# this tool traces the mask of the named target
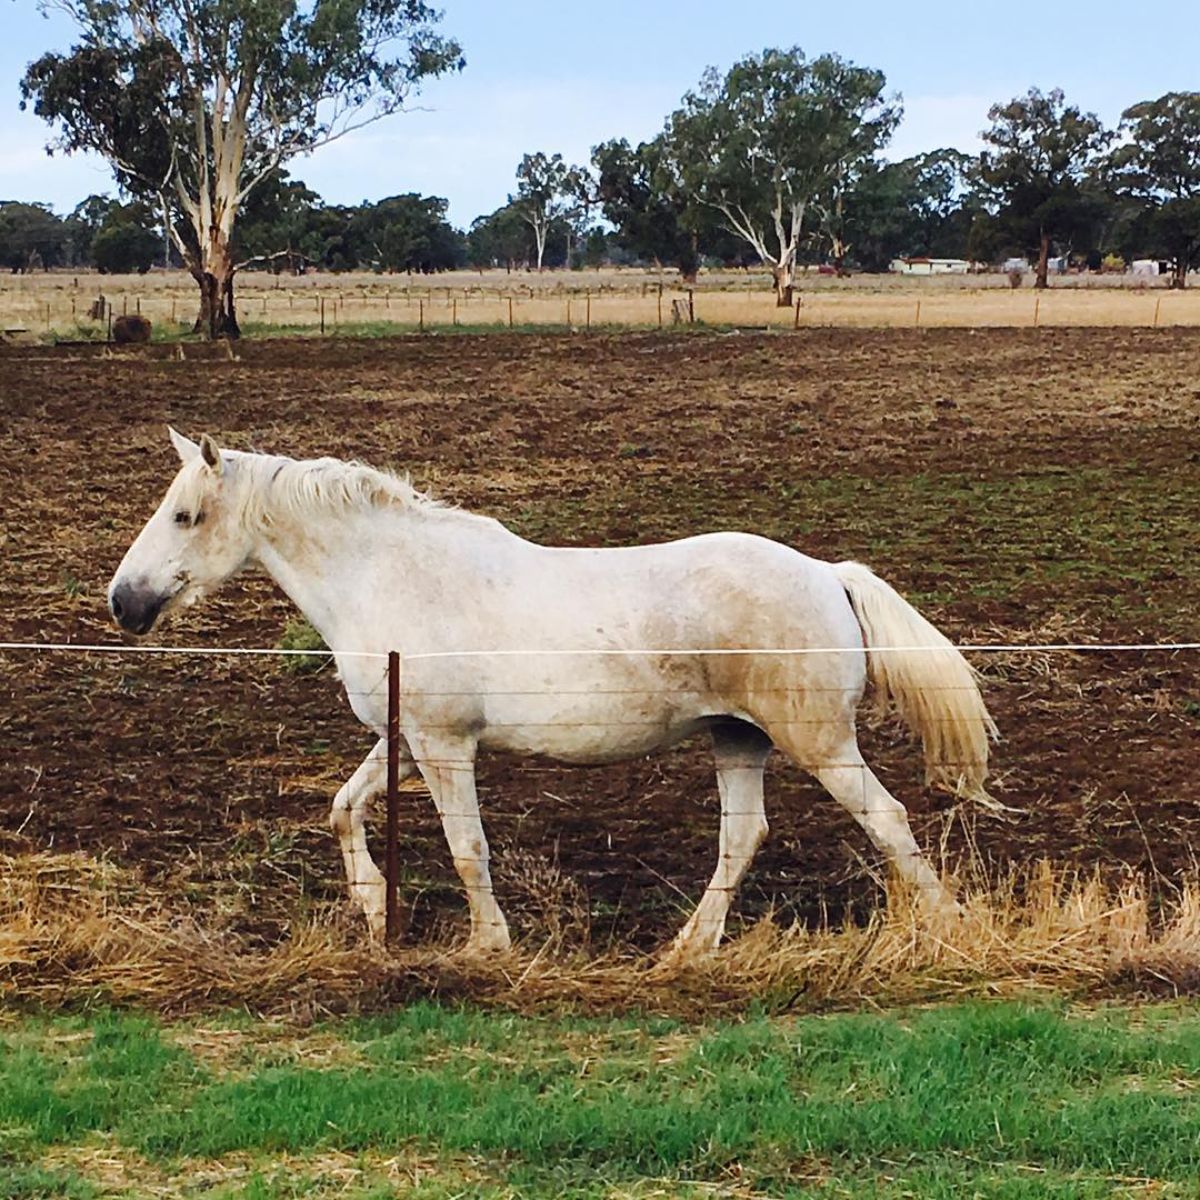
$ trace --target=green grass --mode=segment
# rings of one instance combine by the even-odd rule
[[[304,617],[297,617],[288,620],[275,648],[281,650],[327,652],[328,648],[321,636]],[[304,653],[285,656],[279,660],[280,670],[291,673],[311,673],[330,665],[331,659],[328,653]]]
[[[205,1161],[246,1161],[252,1169],[222,1194],[267,1197],[321,1193],[327,1156],[360,1164],[357,1196],[383,1185],[379,1161],[419,1159],[427,1165],[416,1194],[571,1196],[633,1194],[657,1180],[671,1195],[712,1194],[711,1185],[736,1183],[778,1196],[1109,1196],[1135,1181],[1155,1182],[1158,1195],[1194,1195],[1200,1172],[1200,1011],[1189,1005],[1074,1013],[1053,1006],[972,1004],[886,1015],[748,1019],[740,1023],[690,1027],[664,1020],[536,1019],[420,1004],[369,1020],[348,1020],[307,1033],[235,1022],[223,1028],[235,1051],[213,1062],[188,1051],[191,1026],[162,1026],[131,1016],[12,1022],[0,1043],[0,1196],[88,1195],[93,1182],[82,1168],[63,1172],[61,1148],[98,1144],[174,1178]]]

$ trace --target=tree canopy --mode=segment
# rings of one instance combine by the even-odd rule
[[[23,273],[39,267],[51,267],[62,261],[65,255],[66,238],[63,223],[45,205],[14,202],[0,202],[0,265],[14,273]]]
[[[56,150],[93,150],[108,159],[124,192],[156,203],[183,259],[201,288],[201,326],[212,336],[237,333],[233,296],[235,220],[249,196],[287,161],[401,109],[420,80],[462,67],[461,48],[435,31],[439,14],[420,0],[268,0],[61,0],[55,5],[72,15],[82,39],[67,54],[49,53],[30,65],[22,82],[23,100],[57,129]]]
[[[1143,223],[1148,242],[1172,260],[1174,287],[1185,287],[1188,270],[1200,266],[1200,92],[1168,93],[1156,100],[1143,102],[1124,110],[1120,130],[1125,140],[1112,153],[1109,163],[1117,189],[1144,206],[1146,217]]]
[[[797,46],[788,50],[770,49],[738,61],[724,76],[710,68],[696,91],[688,93],[667,123],[666,140],[683,184],[698,201],[716,210],[729,230],[747,243],[774,272],[779,303],[790,304],[797,255],[809,210],[821,206],[834,212],[857,174],[888,141],[901,115],[898,99],[884,97],[885,79],[881,72],[856,66],[831,53],[809,60]]]
[[[1026,95],[992,107],[988,113],[991,126],[981,135],[988,145],[978,159],[977,182],[991,209],[993,230],[1000,243],[1037,254],[1036,287],[1047,287],[1049,250],[1056,239],[1069,244],[1092,233],[1102,214],[1103,199],[1095,173],[1102,154],[1114,137],[1095,116],[1067,103],[1061,89],[1044,93],[1034,87]]]
[[[537,270],[543,270],[546,242],[551,226],[557,221],[568,222],[569,235],[577,232],[571,227],[586,204],[587,199],[581,170],[565,162],[561,154],[546,155],[543,151],[524,155],[516,169],[517,187],[516,194],[509,197],[509,204],[530,227],[534,238]]]

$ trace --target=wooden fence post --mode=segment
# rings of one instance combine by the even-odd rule
[[[399,879],[398,826],[399,792],[399,681],[400,669],[398,652],[391,651],[387,659],[388,705],[387,728],[386,840],[385,855],[385,940],[391,944],[399,935],[398,887]]]

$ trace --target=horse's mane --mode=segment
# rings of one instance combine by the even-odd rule
[[[282,516],[302,519],[320,513],[338,513],[394,507],[409,511],[445,510],[447,506],[413,486],[407,477],[379,470],[355,461],[349,462],[329,457],[310,460],[297,460],[248,453],[242,460],[252,464],[256,486],[249,490],[247,517],[259,520]]]

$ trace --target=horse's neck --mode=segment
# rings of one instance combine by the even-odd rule
[[[394,649],[399,630],[391,626],[415,615],[432,573],[442,573],[464,537],[491,536],[490,523],[465,513],[387,507],[360,511],[316,513],[308,517],[268,522],[255,552],[259,562],[333,649],[357,650]],[[495,531],[502,537],[508,533],[495,524]]]

